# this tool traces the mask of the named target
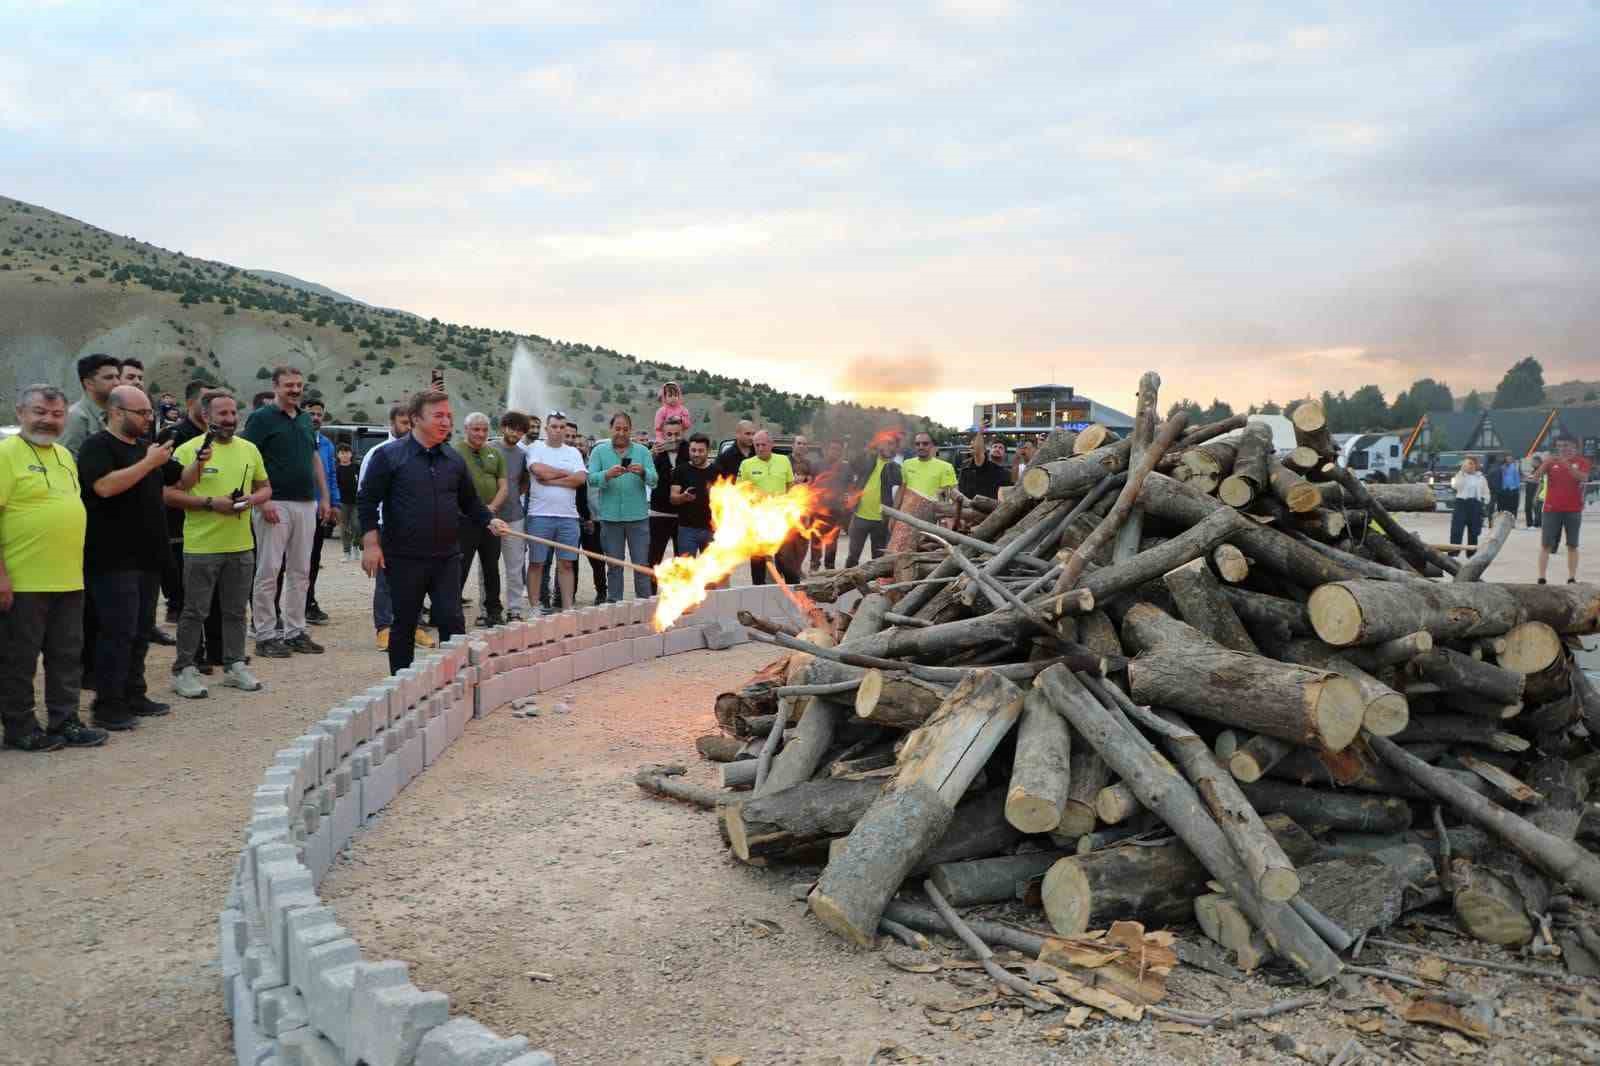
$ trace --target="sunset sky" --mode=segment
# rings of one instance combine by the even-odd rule
[[[1139,371],[1158,368],[1166,396],[1246,403],[1376,383],[1391,397],[1419,375],[1489,389],[1516,358],[1538,356],[1550,381],[1600,376],[1600,4],[1076,4],[989,0],[910,4],[468,2],[220,5],[0,2],[0,191],[175,250],[311,279],[370,302],[451,320],[587,342],[829,395],[895,403],[964,424],[972,401],[1052,379],[1127,410]]]

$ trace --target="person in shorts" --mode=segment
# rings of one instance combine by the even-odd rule
[[[526,527],[529,534],[575,548],[580,544],[581,534],[576,496],[587,485],[587,471],[583,457],[576,448],[567,443],[566,416],[555,410],[544,419],[545,439],[526,447],[526,459],[529,481]],[[530,542],[527,549],[529,601],[537,602],[545,564],[553,550],[556,554],[556,580],[562,609],[571,609],[576,591],[576,552]]]
[[[1584,504],[1585,485],[1591,469],[1590,462],[1578,454],[1577,442],[1574,437],[1564,434],[1557,438],[1555,453],[1546,459],[1534,472],[1534,478],[1546,478],[1546,490],[1541,525],[1541,547],[1538,562],[1538,584],[1545,584],[1550,555],[1558,549],[1564,536],[1567,550],[1568,583],[1576,583],[1579,564],[1579,536]]]

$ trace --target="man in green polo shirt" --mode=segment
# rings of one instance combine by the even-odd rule
[[[738,469],[738,480],[751,483],[768,496],[786,494],[795,482],[794,471],[788,456],[774,452],[771,434],[762,429],[754,435],[753,442],[755,453],[741,462]],[[799,555],[802,543],[799,534],[795,531],[772,558],[785,582],[792,584],[800,580]],[[767,556],[751,557],[749,565],[752,585],[767,584]]]
[[[904,461],[901,465],[903,486],[931,500],[960,497],[957,487],[958,477],[952,464],[936,455],[934,442],[930,434],[920,431],[914,438],[916,454],[914,458]]]
[[[465,461],[471,481],[480,499],[492,514],[497,514],[509,490],[505,460],[501,451],[489,443],[490,421],[485,413],[475,412],[468,415],[464,424],[464,438],[455,444],[455,449]],[[479,626],[493,626],[503,623],[499,567],[500,557],[500,539],[491,530],[464,519],[460,522],[461,580],[464,591],[471,569],[472,560],[477,557],[484,592],[483,609],[478,619]]]
[[[332,517],[331,498],[312,420],[302,408],[305,377],[297,367],[279,366],[272,371],[273,401],[252,410],[240,436],[257,447],[273,489],[272,499],[252,512],[258,564],[252,603],[252,630],[258,656],[287,659],[292,653],[320,654],[325,650],[308,636],[306,614],[311,552],[317,524]],[[277,585],[280,569],[284,574],[284,589],[280,608]]]

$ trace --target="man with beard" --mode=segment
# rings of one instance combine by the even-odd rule
[[[205,413],[209,428],[207,436],[192,438],[176,450],[173,457],[184,469],[184,479],[195,476],[187,490],[176,486],[165,489],[166,504],[184,509],[185,601],[178,629],[178,646],[173,668],[175,693],[189,699],[205,698],[209,692],[199,678],[195,658],[214,591],[221,601],[220,657],[224,665],[223,685],[247,691],[260,690],[261,684],[245,667],[246,610],[255,580],[255,546],[251,513],[271,500],[272,493],[263,458],[255,445],[237,434],[239,417],[236,400],[224,390],[205,393]]]
[[[901,466],[895,462],[895,440],[889,433],[881,433],[874,438],[873,449],[852,469],[852,482],[856,487],[856,509],[848,528],[849,542],[845,567],[856,567],[866,543],[870,542],[874,559],[881,556],[886,548],[888,539],[888,524],[881,509],[884,503],[894,504],[896,491],[901,485]]]
[[[653,568],[661,562],[670,544],[676,554],[680,549],[678,542],[678,518],[671,499],[673,472],[677,466],[689,460],[689,446],[682,438],[685,429],[677,416],[669,416],[662,422],[660,438],[651,448],[657,478],[656,485],[650,495],[648,566]]]
[[[717,458],[716,463],[720,476],[730,480],[738,480],[740,467],[743,462],[755,454],[754,437],[757,429],[752,421],[742,420],[737,424],[734,442],[724,448]]]
[[[507,480],[507,489],[495,514],[515,530],[522,528],[529,482],[523,439],[532,421],[525,413],[509,409],[500,416],[501,437],[490,445],[500,453]],[[501,540],[500,555],[504,576],[504,591],[507,621],[515,621],[523,619],[527,597],[525,578],[526,550],[529,542],[513,537]]]
[[[128,357],[121,360],[119,366],[120,371],[119,384],[123,386],[130,386],[144,390],[145,374],[144,365],[140,359],[132,357]],[[152,430],[155,422],[152,420]]]
[[[753,435],[755,454],[741,463],[737,480],[751,483],[765,496],[785,495],[795,482],[794,470],[788,456],[774,452],[770,433],[764,430]],[[791,584],[797,583],[800,577],[798,553],[802,550],[798,533],[792,532],[771,558],[784,582]],[[764,585],[767,581],[767,556],[753,556],[748,563],[752,585]]]
[[[622,560],[625,551],[635,565],[645,565],[649,545],[648,495],[657,482],[656,466],[648,448],[633,440],[631,416],[620,411],[611,416],[611,439],[596,444],[588,459],[588,482],[599,490],[601,537],[605,555]],[[623,566],[608,563],[607,591],[610,602],[623,601]],[[651,581],[647,573],[634,571],[635,598],[643,600],[651,596]]]
[[[508,493],[507,468],[503,454],[489,442],[490,424],[488,416],[480,411],[467,415],[464,425],[464,437],[452,446],[466,463],[476,493],[488,510],[497,517]],[[504,622],[501,603],[500,574],[501,541],[498,536],[474,523],[463,520],[460,532],[462,559],[462,592],[468,579],[473,559],[477,558],[483,589],[483,601],[478,626],[496,626]]]
[[[20,434],[0,441],[0,710],[6,746],[30,752],[49,752],[64,746],[96,746],[105,742],[106,732],[85,726],[78,717],[84,613],[83,552],[86,522],[75,461],[70,451],[58,443],[68,416],[65,398],[60,389],[35,383],[20,390],[16,411]],[[43,655],[48,729],[41,729],[34,711],[34,673]]]
[[[714,534],[708,491],[718,473],[709,461],[710,440],[704,433],[697,433],[688,438],[688,461],[677,464],[671,475],[669,502],[677,517],[677,539],[674,555],[696,556],[709,545]]]
[[[848,491],[851,477],[849,465],[844,459],[845,448],[842,440],[830,439],[824,444],[822,464],[814,470],[812,481],[818,491],[817,508],[813,515],[815,535],[809,541],[810,568],[814,572],[821,568],[833,569],[836,564],[840,531],[848,526]]]
[[[92,652],[95,681],[94,725],[109,730],[133,729],[137,718],[169,714],[170,706],[149,699],[145,675],[145,663],[159,590],[160,573],[167,553],[164,486],[191,487],[200,475],[198,463],[185,470],[172,460],[172,444],[148,442],[148,430],[155,414],[150,400],[141,388],[127,384],[114,389],[109,397],[107,428],[86,440],[79,454],[79,471],[87,517],[85,568],[97,622],[97,638]]]
[[[111,391],[121,383],[121,365],[118,359],[103,353],[93,353],[77,360],[77,373],[84,395],[68,409],[65,426],[61,432],[59,443],[76,457],[84,441],[104,428],[106,408]]]
[[[962,496],[972,498],[980,496],[999,500],[1000,489],[1011,484],[1010,473],[1004,463],[1004,448],[998,441],[999,455],[996,459],[994,448],[986,446],[984,436],[981,431],[974,435],[971,444],[971,462],[960,470],[958,488]]]

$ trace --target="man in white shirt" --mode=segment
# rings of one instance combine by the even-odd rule
[[[579,547],[581,536],[576,496],[588,484],[587,467],[579,450],[566,443],[567,429],[564,417],[552,412],[544,421],[545,439],[528,446],[526,450],[529,479],[527,530],[530,534],[574,548]],[[545,563],[554,550],[557,562],[556,575],[562,609],[572,608],[576,589],[576,552],[535,543],[528,543],[528,584],[530,605],[537,602]]]

